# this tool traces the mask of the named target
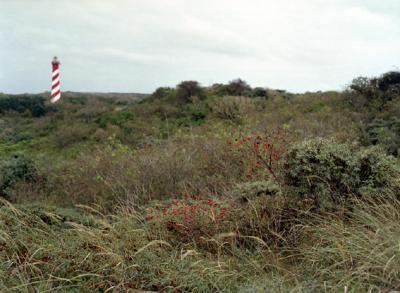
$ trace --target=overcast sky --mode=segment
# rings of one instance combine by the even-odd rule
[[[341,90],[355,77],[360,75],[373,76],[391,70],[400,70],[400,0],[141,0],[89,1],[85,0],[0,0],[0,91],[9,93],[40,92],[50,89],[50,61],[54,55],[60,56],[61,90],[119,92],[151,92],[159,86],[173,86],[183,80],[198,80],[204,85],[231,80],[240,76],[252,85],[286,89],[295,92],[336,89]]]

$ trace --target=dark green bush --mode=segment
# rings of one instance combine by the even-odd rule
[[[5,95],[0,97],[0,113],[2,113],[10,111],[14,111],[19,113],[23,113],[29,111],[33,117],[40,117],[45,115],[48,110],[45,105],[45,98],[41,96],[23,95],[15,95],[9,96]]]
[[[259,181],[247,182],[239,184],[232,190],[232,196],[239,199],[243,201],[247,201],[256,198],[260,196],[267,196],[280,194],[280,188],[275,182],[267,180]]]
[[[110,124],[120,126],[129,121],[134,119],[134,115],[132,112],[125,110],[121,110],[123,111],[108,112],[110,113],[103,114],[103,115],[96,119],[96,123],[98,124],[100,128],[105,128]]]
[[[257,87],[253,89],[251,95],[253,97],[261,97],[266,98],[268,96],[268,92],[266,88],[261,87]]]
[[[365,150],[357,150],[352,146],[345,143],[341,144],[333,140],[321,139],[311,139],[298,144],[291,148],[286,157],[284,173],[284,180],[290,192],[302,198],[314,198],[320,207],[331,207],[346,200],[348,194],[361,195],[367,191],[371,191],[386,187],[393,188],[398,187],[397,179],[400,173],[395,164],[394,158],[386,155],[378,148],[373,148]]]
[[[352,105],[358,107],[362,105],[366,107],[370,110],[384,111],[389,101],[399,98],[400,92],[400,72],[392,71],[393,72],[388,72],[376,78],[359,77],[353,80],[349,87],[350,91],[349,100]]]
[[[385,120],[381,119],[376,119],[372,122],[368,124],[362,129],[362,133],[361,140],[364,145],[377,145],[379,144],[383,146],[389,154],[396,156],[400,156],[400,120],[394,116],[393,118]]]
[[[33,117],[40,117],[45,115],[46,113],[46,109],[44,105],[45,104],[38,103],[33,106],[31,110],[31,113]]]
[[[400,92],[400,72],[398,71],[391,71],[382,75],[377,81],[378,86],[380,90],[385,91],[390,91],[388,90]]]
[[[230,83],[226,86],[226,90],[228,94],[228,95],[237,96],[251,96],[252,90],[251,88],[246,81],[243,80],[239,78],[228,82]]]
[[[176,92],[175,91],[175,89],[168,87],[159,87],[152,93],[151,97],[155,99],[161,99],[169,97],[172,93],[173,96]]]
[[[191,113],[191,120],[197,124],[201,124],[205,119],[207,115],[207,112],[203,110],[193,110]]]
[[[228,95],[227,87],[228,86],[220,83],[215,83],[208,88],[208,92],[213,95],[220,96],[224,96]]]
[[[37,171],[32,160],[22,155],[13,155],[13,156],[0,159],[0,196],[4,196],[7,197],[9,190],[18,182],[22,181],[33,182],[36,177]]]
[[[193,99],[203,99],[204,97],[204,91],[203,89],[197,81],[184,81],[177,85],[177,90],[176,97],[179,103],[183,104],[191,102],[193,102]]]

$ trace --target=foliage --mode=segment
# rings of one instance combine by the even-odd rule
[[[17,95],[13,96],[4,96],[0,97],[0,114],[9,111],[14,111],[20,113],[27,111],[29,111],[33,117],[40,117],[46,115],[47,109],[44,103],[45,99],[41,96]]]
[[[147,146],[139,150],[132,150],[111,137],[107,144],[94,150],[81,152],[76,159],[70,159],[58,167],[48,166],[44,172],[48,174],[49,190],[44,192],[55,194],[60,197],[58,204],[68,206],[78,203],[101,203],[104,209],[109,209],[116,203],[122,200],[127,200],[140,205],[155,199],[167,199],[176,193],[181,194],[186,192],[195,193],[200,191],[207,192],[220,191],[229,187],[243,175],[239,167],[239,163],[233,153],[226,150],[225,144],[213,142],[207,143],[201,143],[202,139],[189,138],[177,144],[172,142],[158,146]]]
[[[165,229],[178,236],[181,242],[191,242],[194,240],[200,241],[200,237],[210,237],[223,230],[223,227],[226,214],[232,212],[233,208],[226,202],[216,200],[204,195],[196,195],[192,196],[185,194],[183,199],[172,200],[172,203],[161,208],[156,206],[156,209],[151,209],[147,215],[146,219],[150,221],[156,221],[165,226]]]
[[[377,81],[378,88],[383,91],[396,91],[398,94],[400,91],[400,72],[398,71],[389,71],[391,72],[384,73]]]
[[[211,106],[212,110],[219,118],[232,121],[232,122],[240,124],[242,121],[244,115],[254,109],[254,105],[250,99],[243,97],[239,97],[225,96],[214,101]]]
[[[159,100],[165,100],[171,103],[172,103],[176,100],[177,92],[176,88],[166,87],[159,87],[153,92],[151,96],[148,97],[140,102],[141,104],[153,102]]]
[[[239,78],[231,81],[230,81],[226,87],[227,94],[233,96],[251,96],[251,88],[247,83],[247,82]]]
[[[53,135],[53,139],[55,143],[58,148],[65,148],[77,143],[81,142],[87,139],[89,136],[90,129],[86,126],[83,126],[75,124],[71,124],[69,125],[64,125],[58,128],[58,129]]]
[[[134,119],[134,115],[132,112],[124,110],[118,110],[113,112],[105,114],[97,118],[96,121],[98,124],[100,128],[106,128],[108,124],[110,124],[120,126],[129,121]]]
[[[181,83],[177,85],[177,89],[176,96],[179,103],[184,104],[191,102],[192,102],[197,99],[202,99],[204,96],[203,90],[199,83],[196,81],[182,81]]]
[[[377,145],[379,144],[383,146],[389,154],[396,156],[400,156],[400,120],[394,117],[393,118],[384,120],[382,119],[376,119],[363,127],[362,132],[361,140],[364,145]]]
[[[168,87],[160,87],[156,89],[152,94],[153,97],[159,99],[167,97],[172,91],[173,93],[173,89]]]
[[[4,157],[0,158],[0,196],[7,196],[10,190],[14,185],[20,181],[34,182],[37,174],[37,171],[32,160],[28,158],[23,155],[14,155],[10,157]]]
[[[248,201],[249,199],[253,199],[263,195],[266,196],[280,194],[281,191],[279,185],[270,180],[265,180],[263,181],[252,181],[239,184],[233,189],[232,194],[235,198],[238,198],[243,201]]]
[[[400,174],[392,158],[385,155],[378,149],[371,149],[364,151],[357,150],[352,146],[348,144],[341,144],[329,139],[314,139],[304,141],[292,147],[286,156],[284,181],[290,190],[302,198],[311,198],[316,200],[317,204],[323,208],[332,208],[346,200],[349,194],[361,195],[365,190],[375,190],[381,188],[388,187],[395,188],[398,184],[392,180]]]
[[[253,89],[251,95],[253,97],[258,97],[267,98],[268,96],[268,92],[266,88],[261,87],[257,87]]]
[[[391,101],[398,98],[400,94],[400,72],[392,71],[394,72],[388,72],[384,74],[377,78],[359,77],[353,80],[351,86],[350,84],[350,89],[359,95],[358,97],[351,97],[351,99],[365,99],[365,106],[370,109],[376,109],[379,111],[383,111],[386,105]],[[356,102],[352,101],[353,105]]]
[[[234,142],[230,141],[228,142],[238,154],[240,159],[240,163],[245,170],[247,179],[253,179],[257,178],[261,175],[271,179],[277,184],[281,184],[280,172],[282,167],[284,156],[287,151],[290,144],[290,136],[288,132],[280,128],[272,132],[258,135],[250,135],[236,139]]]

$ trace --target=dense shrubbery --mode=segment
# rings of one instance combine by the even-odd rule
[[[45,115],[48,110],[44,103],[46,99],[40,96],[20,95],[15,96],[0,96],[0,113],[2,113],[10,111],[14,111],[20,113],[27,111],[34,117],[40,117]]]
[[[340,144],[333,140],[316,139],[304,141],[291,148],[287,155],[285,165],[285,182],[290,190],[302,198],[310,198],[315,199],[320,206],[333,208],[345,201],[350,194],[357,195],[383,188],[390,188],[394,189],[400,187],[394,180],[400,175],[393,158],[385,155],[379,149],[359,150],[348,144]]]
[[[261,181],[252,181],[239,184],[233,189],[232,194],[234,198],[237,198],[243,201],[248,201],[249,199],[253,199],[261,196],[281,194],[281,189],[279,185],[271,180],[265,180]]]
[[[213,112],[215,113],[218,118],[229,120],[236,123],[241,123],[242,121],[243,115],[247,114],[252,111],[255,107],[251,100],[248,98],[242,97],[238,97],[226,96],[219,99],[215,100],[211,107]]]
[[[34,182],[37,177],[37,171],[34,165],[32,160],[22,155],[14,155],[10,157],[4,157],[0,158],[0,196],[8,196],[10,191],[15,185],[17,183],[21,181],[30,182]]]
[[[390,154],[396,156],[400,156],[400,119],[395,117],[391,119],[376,119],[363,127],[362,132],[361,140],[363,144],[368,145],[382,145],[386,150]]]
[[[251,92],[252,90],[250,86],[249,86],[247,82],[239,78],[229,82],[227,86],[226,84],[226,91],[228,95],[235,96],[251,96]]]
[[[102,115],[95,120],[98,124],[100,128],[105,128],[108,126],[107,125],[111,124],[119,126],[123,126],[123,124],[129,121],[134,119],[134,114],[132,113],[133,112],[121,110],[123,111],[118,111]]]
[[[203,89],[197,81],[184,81],[177,85],[176,97],[178,102],[183,104],[196,101],[197,100],[202,99],[204,98],[204,94]]]
[[[351,91],[346,94],[350,103],[357,111],[364,112],[362,117],[363,123],[361,127],[361,142],[365,145],[382,145],[390,155],[399,156],[400,138],[400,130],[399,125],[400,114],[399,110],[400,102],[400,72],[396,71],[392,71],[384,74],[376,78],[372,78],[360,77],[354,80],[350,86]]]
[[[57,147],[62,148],[64,148],[83,141],[87,139],[88,139],[90,130],[87,126],[83,126],[75,124],[68,124],[70,125],[65,125],[60,127],[53,135],[53,139]]]
[[[268,98],[268,92],[266,88],[262,87],[257,87],[253,88],[245,81],[239,78],[229,82],[228,84],[214,84],[209,87],[202,87],[198,81],[183,81],[174,88],[166,87],[160,87],[155,90],[150,97],[149,97],[141,103],[152,102],[162,100],[170,102],[170,103],[177,102],[181,104],[185,104],[203,100],[210,95],[219,97],[230,96],[260,98]]]
[[[374,110],[383,111],[388,103],[393,100],[399,98],[400,94],[400,72],[395,71],[391,72],[388,72],[384,74],[377,78],[357,77],[359,78],[354,79],[350,87],[350,89],[359,95],[356,97],[351,97],[351,102],[356,105],[360,105],[360,99],[362,100],[361,104],[366,107],[370,110]]]
[[[312,292],[341,291],[397,290],[400,271],[398,246],[400,181],[399,160],[384,153],[398,154],[399,123],[398,74],[392,72],[375,79],[358,79],[346,93],[328,92],[297,94],[251,87],[241,79],[204,88],[194,81],[183,82],[175,88],[160,88],[138,104],[126,98],[95,97],[88,95],[66,96],[43,116],[37,107],[37,117],[27,108],[19,116],[14,109],[2,112],[0,123],[0,194],[15,204],[0,200],[0,291],[127,291],[134,289],[161,291],[231,292],[300,291]],[[16,150],[23,151],[27,156],[6,156]]]
[[[251,95],[253,97],[258,97],[267,98],[268,96],[268,92],[266,88],[261,87],[257,87],[253,89]]]

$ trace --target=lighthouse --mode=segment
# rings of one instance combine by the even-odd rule
[[[53,103],[57,102],[61,97],[60,83],[59,72],[59,68],[60,62],[59,62],[57,57],[55,56],[52,61],[51,63],[52,65],[52,80],[51,97],[50,101]]]

